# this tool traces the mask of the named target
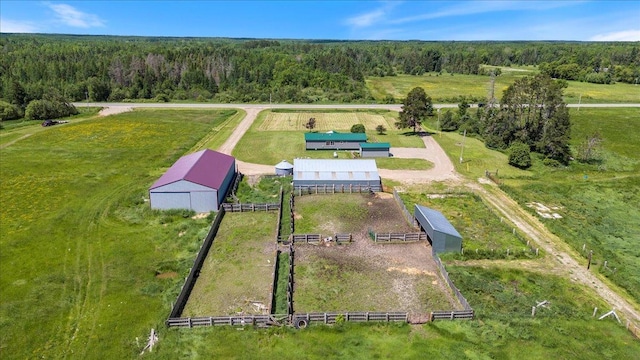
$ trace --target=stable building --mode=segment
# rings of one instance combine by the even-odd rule
[[[306,150],[356,150],[360,149],[360,143],[367,142],[367,137],[365,133],[341,133],[332,131],[325,133],[305,133],[305,142]]]
[[[423,231],[425,231],[431,244],[434,253],[449,252],[461,252],[462,248],[462,237],[446,218],[443,214],[436,210],[416,204],[414,215]]]
[[[360,188],[365,187],[369,188],[373,191],[381,191],[381,182],[375,160],[371,159],[294,159],[293,182],[294,188],[309,188],[319,186],[330,186],[335,189],[340,189],[346,191],[355,187]]]
[[[151,209],[187,209],[199,212],[217,211],[224,201],[237,173],[235,159],[231,156],[207,149],[181,157],[149,188]]]
[[[390,143],[386,142],[378,142],[374,143],[359,143],[360,149],[359,148],[361,158],[382,157],[389,157]]]

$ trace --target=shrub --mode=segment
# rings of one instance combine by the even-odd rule
[[[365,128],[363,124],[354,124],[351,128],[351,133],[365,133]]]
[[[550,158],[545,158],[543,161],[543,165],[551,167],[560,167],[562,164],[557,160]]]
[[[72,104],[61,101],[39,100],[34,100],[30,102],[25,111],[25,118],[32,120],[42,120],[59,118],[78,114],[77,109]]]
[[[21,118],[22,117],[21,112],[19,107],[13,104],[7,103],[9,102],[0,101],[0,121],[12,120]]]
[[[531,166],[531,162],[530,149],[528,145],[521,142],[514,142],[509,148],[509,164],[516,167],[520,168],[525,169]]]

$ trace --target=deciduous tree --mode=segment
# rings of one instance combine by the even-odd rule
[[[412,127],[415,133],[418,127],[426,116],[431,116],[433,113],[433,107],[431,98],[425,92],[423,88],[419,87],[414,87],[409,93],[403,102],[402,110],[399,114],[399,121],[395,124],[398,129]]]

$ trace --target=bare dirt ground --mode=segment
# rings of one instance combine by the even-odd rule
[[[110,106],[102,109],[99,113],[100,116],[106,116],[118,114],[131,111],[133,110],[133,106]]]

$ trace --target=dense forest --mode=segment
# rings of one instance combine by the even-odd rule
[[[482,74],[481,64],[502,66],[519,65],[539,65],[542,72],[557,78],[604,83],[623,82],[636,83],[640,77],[640,43],[548,42],[433,42],[411,41],[321,41],[200,38],[156,38],[134,37],[3,34],[0,38],[0,98],[24,110],[31,100],[62,97],[70,101],[121,101],[129,99],[151,99],[157,101],[186,100],[226,102],[363,102],[372,100],[363,80],[368,76],[393,76],[400,73],[419,75],[429,71],[468,74]]]

